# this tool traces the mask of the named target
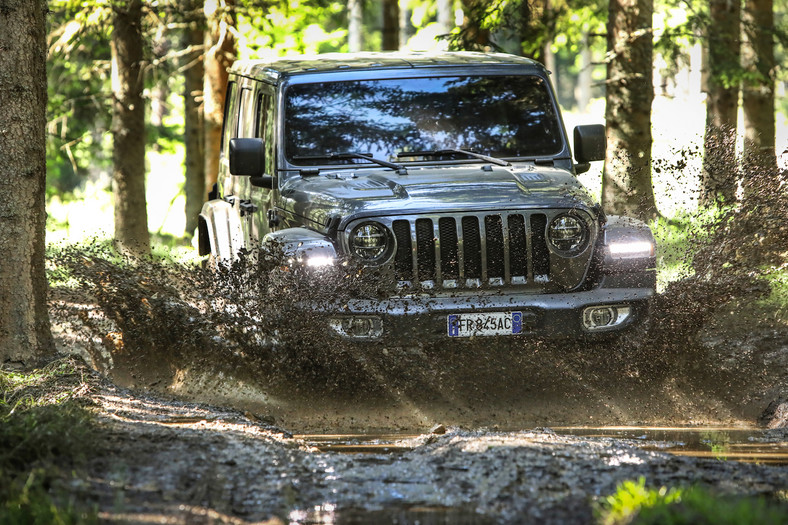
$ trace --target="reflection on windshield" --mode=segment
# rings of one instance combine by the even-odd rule
[[[352,81],[294,85],[288,89],[285,105],[286,116],[285,139],[286,156],[292,163],[295,157],[317,156],[340,152],[360,152],[384,159],[395,159],[400,152],[448,149],[465,149],[500,158],[546,156],[558,153],[561,148],[560,126],[544,79],[534,76],[466,76]],[[325,164],[326,160],[297,160],[295,164]]]

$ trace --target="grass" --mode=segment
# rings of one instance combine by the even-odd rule
[[[709,209],[692,215],[684,213],[671,220],[662,218],[655,221],[650,225],[657,244],[657,262],[658,288],[663,291],[668,283],[693,275],[692,259],[697,249],[705,243],[716,221],[719,212],[715,209]]]
[[[83,369],[72,358],[53,362],[44,368],[25,373],[0,369],[0,523],[27,524],[63,524],[94,523],[98,521],[95,511],[86,508],[67,487],[77,476],[76,472],[96,446],[97,432],[92,415],[86,405],[86,394],[90,389]]]
[[[630,480],[619,484],[615,493],[605,498],[596,508],[597,523],[604,525],[621,525],[625,524],[648,525],[689,525],[693,524],[726,525],[774,525],[788,523],[788,505],[762,497],[742,496],[718,496],[707,490],[699,487],[681,488],[648,488],[644,477],[635,481]]]
[[[779,319],[788,320],[788,265],[781,268],[775,268],[765,274],[765,278],[769,283],[771,287],[771,291],[770,295],[759,301],[759,306],[765,307],[774,312],[775,319]]]

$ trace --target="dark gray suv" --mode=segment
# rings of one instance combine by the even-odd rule
[[[577,126],[573,135],[574,159],[546,69],[541,64],[514,55],[469,53],[409,54],[368,53],[323,55],[238,63],[230,70],[218,184],[198,221],[200,253],[219,261],[232,261],[243,251],[273,244],[282,248],[292,262],[319,276],[322,267],[349,261],[375,269],[376,280],[391,284],[389,295],[319,305],[326,332],[357,340],[385,339],[398,336],[453,339],[484,336],[553,337],[617,333],[641,321],[655,289],[655,244],[648,226],[631,218],[606,216],[575,177],[604,156],[605,136],[602,125]]]

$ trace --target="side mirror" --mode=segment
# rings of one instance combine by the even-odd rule
[[[605,126],[600,124],[583,125],[574,127],[574,155],[577,162],[582,164],[605,159],[606,141]]]
[[[229,147],[229,170],[232,175],[258,177],[263,176],[265,156],[263,141],[259,138],[235,138],[230,140]]]

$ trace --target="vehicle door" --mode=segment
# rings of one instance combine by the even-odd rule
[[[275,152],[274,143],[276,118],[274,113],[275,109],[275,91],[273,86],[261,82],[255,96],[256,116],[253,136],[263,140],[265,153],[264,170],[264,175],[275,175]],[[277,189],[277,181],[274,179],[274,188],[262,187],[254,184],[255,179],[251,177],[249,198],[251,206],[255,211],[250,220],[250,236],[253,241],[258,243],[271,229],[269,222],[269,212],[273,212]]]
[[[253,224],[253,219],[255,208],[251,200],[251,194],[255,191],[250,182],[250,176],[234,176],[232,190],[238,201],[234,204],[238,206],[241,218],[241,224],[244,236],[244,244],[248,250],[256,246]],[[245,83],[241,86],[239,95],[238,126],[237,138],[253,138],[257,136],[257,87],[259,83],[245,79]]]

